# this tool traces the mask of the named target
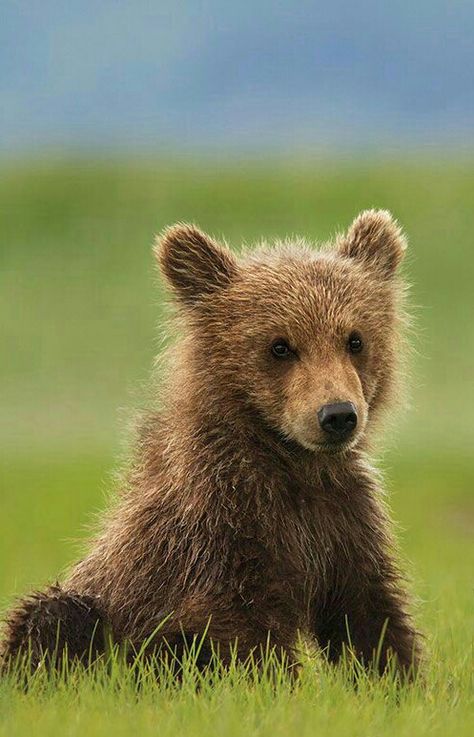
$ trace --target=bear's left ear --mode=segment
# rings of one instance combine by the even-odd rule
[[[339,241],[338,249],[340,254],[361,262],[384,278],[393,276],[402,260],[407,247],[405,236],[397,222],[387,210],[368,210],[363,212],[355,219],[347,232]]]
[[[166,229],[161,235],[157,237],[154,249],[161,269],[166,279],[179,299],[186,304],[191,305],[197,302],[202,297],[213,293],[229,284],[237,271],[237,261],[230,251],[217,243],[193,225],[189,225],[180,223]]]

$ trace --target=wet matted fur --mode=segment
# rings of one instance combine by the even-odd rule
[[[364,211],[345,233],[318,251],[301,240],[264,245],[239,257],[192,226],[176,225],[157,240],[156,252],[162,271],[175,297],[177,342],[168,352],[168,369],[162,383],[158,409],[144,419],[126,482],[107,514],[86,556],[60,585],[21,601],[7,619],[3,660],[30,650],[35,663],[43,653],[66,653],[71,658],[95,657],[105,646],[104,625],[118,642],[128,642],[136,653],[146,641],[155,654],[165,642],[180,652],[186,641],[207,631],[204,653],[215,643],[225,665],[233,647],[241,660],[269,645],[294,664],[298,632],[312,636],[333,663],[347,650],[366,665],[383,672],[390,659],[405,674],[416,669],[421,655],[378,476],[367,459],[369,433],[393,399],[403,348],[403,284],[397,271],[407,245],[397,224],[386,211]],[[357,428],[346,443],[330,444],[317,421],[319,407],[332,402],[351,402],[358,416]],[[282,360],[271,351],[276,340],[290,348]],[[363,346],[357,353],[348,351],[348,339],[355,333]]]

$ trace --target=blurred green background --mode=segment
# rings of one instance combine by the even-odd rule
[[[12,594],[52,578],[74,558],[94,513],[102,508],[126,444],[128,420],[145,399],[154,356],[158,349],[164,297],[150,251],[154,232],[178,220],[192,221],[238,248],[243,241],[302,234],[318,242],[347,226],[362,207],[388,207],[400,220],[409,235],[409,257],[405,266],[415,318],[409,408],[387,435],[381,466],[386,469],[396,514],[403,528],[403,550],[413,559],[417,589],[428,602],[421,616],[436,617],[445,597],[466,598],[458,616],[464,620],[472,582],[474,512],[472,451],[474,436],[472,389],[474,351],[472,213],[474,166],[472,161],[396,161],[276,160],[265,163],[228,161],[224,166],[210,160],[94,160],[80,157],[4,165],[0,186],[2,237],[0,280],[0,310],[2,317],[2,357],[0,368],[1,517],[5,521],[0,538],[0,595],[5,603]]]

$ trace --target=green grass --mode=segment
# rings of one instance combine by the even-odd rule
[[[163,735],[246,735],[339,734],[350,735],[385,734],[406,736],[417,735],[470,735],[469,710],[460,707],[460,700],[469,698],[470,678],[465,674],[454,670],[448,683],[443,670],[436,665],[430,668],[429,683],[401,689],[390,677],[376,681],[360,677],[356,687],[350,685],[342,672],[308,659],[297,684],[291,684],[279,668],[270,665],[260,678],[254,669],[234,666],[219,679],[198,675],[190,662],[185,663],[182,683],[178,685],[165,673],[156,683],[156,675],[139,662],[135,671],[125,670],[116,658],[110,658],[108,667],[99,667],[88,673],[74,668],[67,678],[48,679],[38,675],[29,683],[29,690],[20,697],[12,679],[7,679],[0,691],[0,708],[2,712],[1,735],[21,735],[34,729],[35,734],[60,735],[158,734]]]
[[[123,668],[91,677],[77,672],[68,683],[47,683],[40,677],[25,694],[6,679],[0,680],[0,735],[150,734],[231,735],[465,735],[473,733],[473,611],[472,590],[474,513],[473,402],[474,331],[472,327],[472,221],[473,163],[388,162],[347,165],[329,162],[225,165],[178,162],[91,162],[72,160],[5,166],[0,182],[1,249],[0,254],[0,313],[2,317],[0,376],[0,598],[5,608],[14,596],[54,578],[78,555],[93,517],[104,505],[121,450],[126,409],[142,403],[159,331],[163,293],[153,276],[150,246],[153,233],[175,220],[192,220],[235,245],[260,237],[301,233],[318,240],[347,225],[359,209],[372,206],[389,207],[401,219],[410,237],[410,258],[406,267],[417,315],[411,410],[403,417],[383,459],[394,515],[400,524],[402,552],[409,559],[419,604],[418,624],[426,633],[430,656],[424,683],[397,692],[391,682],[363,683],[354,691],[340,671],[328,669],[314,659],[307,662],[297,688],[244,679],[237,672],[196,692],[191,679],[180,689],[147,680],[139,691]]]

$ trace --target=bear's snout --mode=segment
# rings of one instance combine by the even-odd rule
[[[320,427],[326,435],[328,440],[332,442],[337,442],[345,440],[352,434],[356,427],[358,418],[355,405],[351,402],[339,402],[322,405],[317,414]]]

